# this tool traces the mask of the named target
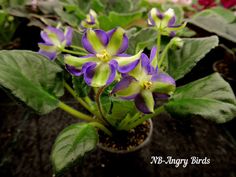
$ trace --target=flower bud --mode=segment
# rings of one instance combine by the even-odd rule
[[[182,39],[178,37],[174,37],[172,40],[173,47],[174,46],[179,48],[183,47],[184,43],[184,41]]]
[[[81,22],[80,27],[81,31],[84,31],[88,28],[95,28],[99,26],[99,23],[97,19],[97,14],[94,10],[90,9],[89,14],[86,15],[86,19],[85,19]]]
[[[156,27],[159,32],[161,32],[162,35],[171,36],[171,37],[175,36],[176,32],[177,31],[185,27],[186,24],[184,23],[180,25],[176,25],[176,16],[174,10],[170,8],[166,11],[163,13],[162,13],[156,8],[152,8],[149,13],[148,15],[148,19],[147,21],[150,26],[152,26]]]

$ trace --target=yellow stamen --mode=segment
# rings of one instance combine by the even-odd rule
[[[96,54],[96,57],[100,60],[104,62],[106,62],[110,61],[111,57],[108,52],[104,49],[101,51],[101,53]]]
[[[143,88],[146,89],[150,89],[152,85],[152,82],[148,81],[147,81],[143,83]]]

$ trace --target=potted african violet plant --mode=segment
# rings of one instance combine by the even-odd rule
[[[152,127],[151,119],[165,111],[177,117],[185,118],[191,115],[198,115],[221,124],[230,120],[236,115],[236,102],[235,97],[229,85],[216,73],[199,80],[192,82],[180,87],[176,87],[176,81],[182,77],[208,52],[219,43],[217,36],[195,39],[182,39],[175,37],[176,31],[183,29],[186,24],[176,25],[176,18],[173,9],[169,9],[163,13],[153,7],[148,16],[148,23],[157,33],[157,45],[153,47],[148,55],[141,50],[133,55],[125,54],[129,40],[124,29],[118,27],[107,32],[100,29],[92,29],[97,27],[96,14],[92,11],[82,23],[83,34],[82,41],[83,48],[72,45],[72,28],[66,27],[63,32],[63,27],[47,27],[40,33],[44,42],[39,44],[39,53],[27,51],[0,51],[0,83],[18,98],[40,114],[47,114],[56,108],[60,108],[75,117],[85,121],[68,126],[59,134],[52,149],[51,158],[55,174],[59,174],[82,159],[86,154],[95,148],[97,144],[104,149],[114,152],[133,152],[147,142],[146,138],[150,138]],[[82,112],[83,109],[77,110],[58,99],[63,95],[64,86],[87,111]],[[63,74],[71,73],[73,88],[64,79]],[[170,40],[166,45],[162,45],[162,36],[171,36]],[[61,68],[66,68],[66,72]]]

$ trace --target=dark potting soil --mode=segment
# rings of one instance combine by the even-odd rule
[[[154,131],[150,143],[140,152],[132,157],[128,156],[119,156],[115,158],[110,157],[100,149],[98,148],[89,155],[84,158],[77,167],[73,168],[63,176],[66,177],[164,177],[168,176],[215,177],[236,176],[236,146],[235,141],[227,132],[222,125],[217,125],[198,117],[183,121],[171,118],[168,114],[163,114],[153,119],[154,127]],[[49,114],[44,116],[37,116],[33,114],[29,114],[27,108],[13,101],[1,93],[0,120],[0,177],[51,177],[53,173],[50,161],[50,154],[52,145],[58,133],[68,125],[78,122],[78,120],[57,109]],[[178,167],[172,164],[151,164],[152,156],[161,157],[164,159],[171,157],[176,159],[183,158],[190,160],[188,164],[184,169],[183,164]],[[210,164],[191,164],[191,157],[205,158],[210,158]],[[76,108],[81,109],[76,102],[70,100],[65,102]]]
[[[123,131],[118,131],[111,137],[101,131],[99,131],[99,143],[106,148],[108,148],[114,151],[117,150],[131,150],[143,143],[144,141],[148,136],[150,128],[150,122],[146,121],[138,126],[128,131],[129,132]]]

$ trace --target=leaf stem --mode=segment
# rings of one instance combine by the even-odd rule
[[[102,124],[97,122],[90,122],[89,124],[100,129],[107,134],[107,135],[112,136],[112,132],[108,129]]]
[[[82,113],[66,104],[60,101],[58,105],[59,108],[67,112],[77,118],[87,121],[91,122],[92,121],[96,121],[95,119],[91,117],[86,114]]]

